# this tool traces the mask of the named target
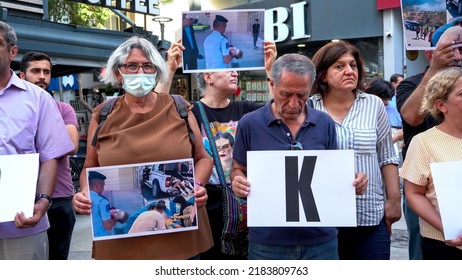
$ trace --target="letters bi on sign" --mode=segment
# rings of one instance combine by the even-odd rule
[[[352,184],[354,180],[354,152],[350,150],[314,150],[312,151],[253,151],[247,153],[247,175],[251,184],[248,199],[248,226],[291,226],[295,227],[310,226],[356,226],[356,202],[355,189]]]

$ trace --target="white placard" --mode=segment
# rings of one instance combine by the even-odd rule
[[[248,226],[291,226],[295,227],[310,226],[356,226],[356,202],[355,189],[352,184],[354,180],[354,154],[352,150],[335,150],[291,151],[252,151],[247,153],[247,175],[251,185],[248,200]],[[292,168],[286,168],[288,157],[297,157],[298,169],[299,182],[303,182],[298,189],[308,188],[307,194],[311,193],[315,203],[315,209],[313,203],[309,203],[304,208],[300,194],[298,191],[298,220],[293,218],[294,211],[296,212],[297,202],[292,201],[286,204],[286,197],[294,197],[290,195],[286,196],[286,174]],[[312,174],[307,167],[309,161],[315,159],[311,185],[308,181]],[[319,220],[308,217],[316,211],[309,211],[310,208],[316,210]],[[306,176],[299,177],[303,166],[309,171],[302,174]],[[303,195],[305,201],[310,202],[306,195]],[[287,212],[292,212],[291,216],[287,217]]]
[[[462,161],[455,162],[449,162],[431,163],[430,168],[434,183],[434,186],[438,201],[438,205],[443,226],[445,240],[449,240],[457,238],[458,236],[462,234],[462,222],[460,218],[460,213],[462,213],[462,192],[460,171],[462,170]]]
[[[15,155],[0,155],[0,193],[5,194],[0,197],[0,222],[5,222],[14,221],[15,214],[18,213],[23,212],[26,217],[32,217],[38,177],[39,165],[39,154],[19,154]]]

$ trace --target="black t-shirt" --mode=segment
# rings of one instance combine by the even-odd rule
[[[231,121],[235,121],[236,122],[240,120],[244,114],[250,112],[263,106],[265,104],[261,102],[239,101],[230,101],[227,107],[221,108],[212,108],[202,103],[207,116],[209,122],[228,123]],[[200,112],[198,106],[194,106],[192,110],[200,127],[201,127],[202,123]]]
[[[240,101],[231,101],[225,108],[213,108],[209,107],[203,103],[202,104],[206,113],[209,124],[208,124],[211,129],[214,140],[218,133],[226,134],[234,139],[237,128],[238,122],[242,117],[245,114],[261,107],[265,104],[260,102]],[[220,209],[222,208],[221,204],[222,200],[220,184],[216,170],[214,169],[207,185],[208,196],[207,205],[207,210],[216,209]],[[206,135],[199,108],[196,104],[192,110],[199,125],[201,132],[205,148],[212,158],[212,154],[208,139]],[[225,176],[228,183],[230,182],[229,171],[224,170]],[[234,141],[230,141],[231,149],[234,144]],[[232,155],[232,150],[228,150],[229,151]],[[217,186],[213,188],[212,186]]]
[[[403,132],[404,142],[404,146],[402,150],[403,159],[405,159],[406,154],[409,144],[414,136],[429,129],[430,128],[436,125],[436,122],[431,116],[427,115],[424,119],[423,123],[417,126],[412,126],[409,124],[402,118]],[[396,101],[398,110],[401,115],[401,109],[404,104],[417,87],[421,81],[425,73],[425,72],[410,77],[403,80],[399,85],[397,89]]]

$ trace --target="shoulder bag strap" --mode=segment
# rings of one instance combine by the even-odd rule
[[[183,97],[183,96],[176,94],[171,94],[170,96],[172,97],[178,112],[181,118],[185,121],[188,132],[189,141],[191,145],[192,151],[192,156],[194,159],[195,155],[195,136],[193,131],[189,123],[188,117],[188,113],[185,101]]]
[[[113,98],[108,100],[103,103],[100,109],[100,122],[97,127],[91,143],[92,147],[93,145],[95,148],[98,141],[98,135],[100,130],[104,124],[107,118],[107,117],[112,111],[115,105],[119,98],[120,97],[115,97]]]
[[[227,185],[225,177],[218,152],[210,127],[210,123],[209,122],[202,104],[199,100],[196,104],[199,108],[203,125],[204,128],[207,136],[212,153],[213,158],[220,182],[223,188],[227,187]]]

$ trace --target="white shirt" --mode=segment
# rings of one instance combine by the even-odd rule
[[[229,46],[228,39],[223,35],[217,31],[213,31],[204,41],[204,50],[206,65],[206,69],[215,69],[228,68],[231,66],[223,61],[223,56],[229,55],[229,49],[228,51]]]

